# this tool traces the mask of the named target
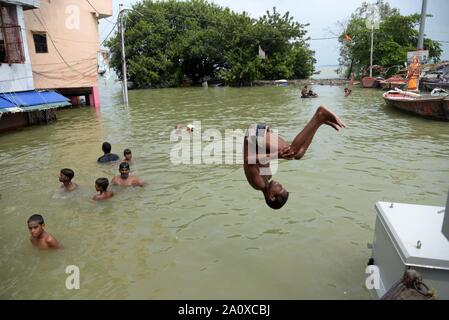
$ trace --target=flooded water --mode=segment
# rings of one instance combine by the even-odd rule
[[[366,243],[372,242],[376,201],[389,201],[444,206],[449,183],[449,124],[421,119],[387,108],[379,91],[355,88],[350,98],[344,98],[342,87],[314,86],[321,98],[301,100],[296,87],[232,88],[190,88],[130,91],[130,107],[121,106],[120,85],[101,82],[102,109],[97,111],[88,107],[59,111],[57,124],[29,128],[0,136],[0,202],[2,225],[0,236],[0,299],[370,299],[369,292],[364,288],[366,264],[371,255]],[[275,176],[290,192],[289,201],[281,211],[273,211],[267,207],[261,193],[249,187],[240,164],[172,165],[169,154],[174,144],[170,140],[170,133],[175,124],[201,121],[203,129],[215,128],[224,134],[226,129],[243,129],[253,122],[267,122],[288,139],[292,139],[311,117],[319,104],[326,104],[346,122],[348,129],[338,133],[328,127],[320,128],[306,156],[300,161],[281,162]],[[131,172],[148,182],[144,188],[117,190],[114,198],[101,204],[93,201],[95,179],[104,175],[110,179],[119,172],[116,166],[96,164],[103,141],[109,141],[120,156],[124,148],[131,148],[136,159]],[[26,220],[33,213],[43,214],[47,229],[66,247],[62,251],[44,252],[35,250],[30,243]],[[82,188],[68,197],[59,190],[58,173],[65,166],[75,170],[75,181]],[[71,264],[80,268],[80,290],[67,290],[65,270]]]
[[[338,64],[333,66],[317,66],[315,71],[319,74],[315,74],[311,77],[314,79],[338,79],[343,77],[336,72],[339,68]]]

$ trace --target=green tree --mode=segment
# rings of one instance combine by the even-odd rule
[[[405,16],[401,15],[398,9],[393,8],[382,0],[377,3],[381,19],[380,28],[374,31],[374,40],[373,65],[381,65],[387,68],[397,65],[404,65],[407,57],[407,52],[416,50],[418,35],[417,26],[419,25],[420,15],[416,14]],[[339,72],[349,77],[352,71],[359,75],[362,68],[370,65],[371,30],[367,28],[365,19],[369,4],[365,2],[353,13],[344,33],[340,34],[339,41],[341,44],[339,61],[340,67]],[[438,63],[442,52],[441,45],[437,42],[429,39],[425,39],[425,49],[429,51],[429,58]],[[350,35],[353,41],[345,41],[345,34]]]
[[[157,1],[145,0],[133,6],[133,10],[127,14],[125,31],[126,43],[125,49],[128,66],[128,77],[138,88],[178,86],[185,80],[189,80],[196,84],[208,79],[221,79],[231,85],[248,85],[256,79],[272,79],[300,77],[304,78],[312,75],[314,62],[313,53],[305,42],[306,26],[294,21],[287,11],[283,16],[274,9],[257,20],[251,18],[245,13],[239,14],[203,0],[181,1]],[[122,79],[122,68],[120,38],[118,34],[107,42],[112,52],[111,64]],[[264,59],[258,56],[260,46],[268,56]]]

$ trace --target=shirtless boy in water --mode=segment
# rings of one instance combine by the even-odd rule
[[[74,171],[70,169],[66,168],[60,171],[59,180],[62,183],[61,188],[65,188],[63,189],[68,192],[72,192],[76,190],[78,187],[77,183],[72,182],[72,180],[74,176]]]
[[[268,126],[259,124],[250,126],[247,131],[244,140],[244,171],[249,184],[255,189],[261,191],[264,195],[267,205],[273,209],[279,209],[283,207],[287,201],[289,194],[285,188],[279,183],[271,179],[271,174],[265,174],[261,173],[262,169],[269,171],[270,164],[269,161],[274,159],[297,160],[302,158],[310,145],[315,134],[321,125],[325,124],[332,127],[337,131],[347,126],[340,119],[340,118],[324,106],[320,106],[316,111],[312,118],[301,132],[296,136],[291,144],[287,143],[283,138],[271,132]]]
[[[35,214],[30,217],[27,221],[29,231],[31,236],[30,239],[33,245],[41,249],[61,249],[62,247],[56,239],[52,235],[48,233],[44,230],[45,226],[44,220],[41,215]]]
[[[124,160],[123,158],[122,162],[126,162],[130,164],[132,163],[132,153],[130,149],[125,149],[124,152]]]
[[[108,191],[107,189],[109,185],[109,182],[107,178],[98,178],[95,182],[95,188],[97,193],[93,198],[93,200],[106,200],[113,197],[114,195],[113,191]]]
[[[129,163],[125,162],[123,162],[119,165],[119,169],[120,175],[113,178],[111,183],[114,185],[127,186],[144,186],[144,181],[135,176],[133,176],[129,175],[130,169]]]

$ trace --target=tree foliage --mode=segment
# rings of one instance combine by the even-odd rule
[[[307,78],[313,73],[315,60],[312,52],[305,41],[306,25],[295,22],[288,12],[282,15],[274,9],[258,19],[252,19],[245,13],[239,14],[203,0],[195,0],[184,2],[171,0],[163,2],[145,0],[133,6],[133,11],[127,12],[125,34],[125,48],[128,70],[128,79],[140,88],[178,86],[184,81],[191,81],[195,84],[208,79],[221,79],[231,85],[246,85],[257,79],[265,80],[302,78]],[[120,35],[117,34],[106,43],[112,52],[111,64],[122,79],[122,65]],[[266,58],[259,57],[259,46],[266,54]]]
[[[420,19],[420,14],[416,14],[405,16],[401,15],[398,9],[393,8],[382,0],[377,1],[381,20],[379,29],[374,30],[374,38],[373,65],[381,65],[387,68],[397,65],[404,65],[407,59],[407,52],[416,50],[419,33],[417,29]],[[340,35],[339,40],[341,44],[339,61],[340,67],[339,72],[348,76],[353,72],[359,75],[362,68],[370,65],[371,30],[366,25],[366,16],[369,4],[364,2],[352,15],[345,31]],[[441,46],[438,42],[428,39],[424,39],[424,48],[429,51],[429,59],[433,59],[435,62],[439,62],[442,51]],[[345,41],[345,34],[349,35],[353,41]]]

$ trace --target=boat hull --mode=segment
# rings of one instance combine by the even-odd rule
[[[449,83],[447,82],[432,82],[422,81],[422,83],[421,85],[423,90],[432,91],[433,89],[440,88],[445,89],[449,89]]]
[[[365,88],[378,88],[379,86],[379,82],[377,78],[369,77],[365,77],[361,79],[362,85]]]
[[[386,92],[383,96],[385,101],[388,106],[396,108],[406,112],[415,114],[423,117],[435,119],[449,121],[449,97],[432,97],[430,96],[426,97],[412,98],[402,94]]]
[[[365,88],[375,88],[376,78],[375,78],[366,77],[362,78],[362,86]]]
[[[380,87],[384,90],[392,90],[397,89],[395,88],[401,89],[406,86],[407,82],[405,79],[398,77],[391,77],[391,78],[381,81],[379,81]]]
[[[380,82],[380,85],[383,90],[388,90],[401,89],[406,86],[406,83],[404,82]]]

